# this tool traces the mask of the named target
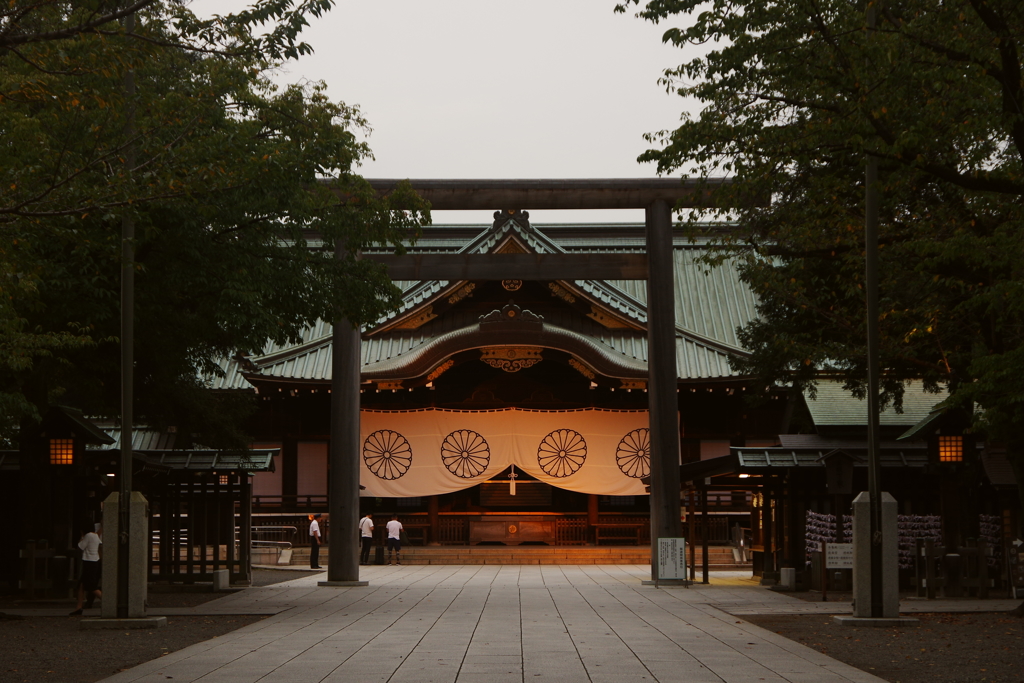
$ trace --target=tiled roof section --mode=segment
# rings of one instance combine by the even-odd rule
[[[755,297],[740,280],[732,263],[705,274],[705,268],[694,261],[701,250],[684,236],[674,238],[676,269],[677,370],[680,380],[719,379],[737,377],[728,362],[730,354],[741,353],[735,328],[755,317]],[[485,253],[493,251],[512,236],[537,253],[644,252],[643,226],[616,226],[570,225],[548,226],[553,236],[546,235],[544,226],[533,225],[529,230],[512,219],[499,227],[439,226],[425,229],[423,238],[409,248],[409,253]],[[301,343],[293,346],[267,346],[262,355],[250,359],[265,377],[303,381],[328,381],[331,377],[330,324],[321,322],[304,332]],[[438,336],[477,323],[476,317],[460,316],[456,310],[417,329],[391,329],[363,340],[363,370],[372,371],[375,365],[407,354]],[[588,336],[610,353],[647,363],[647,340],[644,332],[609,330],[577,314],[568,312],[562,316],[548,317],[545,322]],[[642,325],[646,325],[646,281],[574,281],[573,286],[609,308]],[[405,298],[399,310],[378,321],[375,328],[386,324],[440,295],[455,282],[397,282]],[[223,362],[224,378],[206,378],[210,387],[225,389],[253,389],[236,361]]]
[[[514,220],[509,220],[496,229],[489,229],[482,232],[476,239],[469,243],[460,252],[465,253],[489,253],[513,235],[537,253],[557,253],[565,251],[540,233],[532,229],[527,230]]]
[[[138,428],[132,432],[132,451],[136,461],[143,460],[148,467],[165,470],[179,469],[196,470],[215,470],[236,471],[240,469],[250,472],[274,470],[273,457],[280,449],[255,449],[244,452],[222,451],[208,449],[174,450],[176,433],[159,432],[149,428]],[[121,449],[122,432],[120,426],[107,423],[96,425],[112,439],[112,443],[86,447],[89,452],[117,451]]]
[[[738,351],[742,351],[736,330],[757,317],[755,295],[746,284],[741,281],[734,261],[727,261],[712,270],[696,261],[700,254],[698,249],[677,247],[675,251],[675,279],[676,289],[674,293],[677,328]],[[608,281],[605,286],[621,293],[618,299],[613,295],[607,299],[607,304],[620,309],[642,307],[646,323],[647,281],[627,280],[623,281]]]
[[[1004,451],[996,451],[992,450],[982,454],[981,459],[986,475],[991,483],[995,486],[1016,486],[1017,483],[1013,468]]]
[[[687,380],[710,379],[725,379],[741,376],[730,367],[729,360],[730,355],[716,348],[685,338],[677,336],[676,345],[676,358],[678,379]]]
[[[291,353],[278,355],[270,358],[256,359],[259,369],[259,374],[267,378],[308,380],[331,379],[332,362],[331,343],[332,337],[329,335]]]
[[[780,434],[779,440],[783,448],[792,449],[818,449],[826,452],[839,449],[849,452],[867,449],[865,439],[854,439],[832,438],[815,434]],[[927,449],[927,444],[924,440],[908,441],[888,441],[882,440],[879,448],[901,450],[912,449]]]
[[[60,414],[71,425],[78,438],[86,443],[93,444],[101,444],[108,443],[112,438],[100,429],[97,424],[83,415],[81,410],[74,408],[63,406],[57,406],[52,409]]]
[[[675,251],[676,271],[676,284],[675,301],[677,325],[704,337],[722,342],[738,350],[742,349],[737,334],[737,328],[756,318],[756,298],[747,285],[741,281],[734,262],[728,261],[713,269],[695,262],[699,252],[691,249],[684,249]]]
[[[246,451],[245,453],[209,450],[173,451],[141,451],[135,459],[143,459],[148,467],[167,470],[211,471],[230,471],[259,472],[274,471],[274,456],[279,453],[279,449]]]
[[[808,390],[804,391],[806,405],[816,426],[865,426],[867,422],[867,404],[862,400],[852,400],[851,393],[845,390],[840,382],[820,381],[816,389],[816,399],[811,399]],[[910,427],[927,417],[934,406],[946,398],[946,391],[937,394],[925,392],[921,383],[912,381],[905,389],[903,400],[903,414],[898,414],[891,405],[880,413],[879,424],[884,427]]]
[[[677,326],[685,336],[692,336],[697,342],[706,341],[728,352],[742,352],[736,332],[738,328],[756,317],[756,299],[748,286],[740,281],[735,262],[728,261],[713,270],[696,262],[703,246],[682,236],[674,238],[676,284],[675,301]],[[547,237],[542,226],[524,229],[513,219],[496,229],[484,229],[457,251],[465,253],[486,253],[494,250],[513,235],[535,253],[584,253],[617,252],[645,253],[645,244],[641,226],[628,226],[635,234],[623,236],[592,234],[593,226],[550,226],[558,237]],[[580,281],[574,284],[603,304],[642,324],[646,324],[647,283],[642,280],[607,281]],[[378,321],[378,326],[414,308],[426,300],[437,295],[448,282],[408,287],[402,282],[406,295],[401,309]],[[418,253],[450,251],[459,243],[459,236],[454,234],[447,239],[429,238],[428,234],[409,250]],[[452,248],[441,248],[447,242]],[[575,228],[580,234],[572,235]]]
[[[320,320],[314,325],[303,330],[298,344],[280,344],[268,343],[259,356],[249,356],[247,365],[257,364],[262,365],[281,366],[280,372],[293,373],[308,373],[312,376],[323,367],[324,358],[317,353],[319,347],[330,344],[333,327],[330,323]],[[252,370],[233,359],[224,359],[219,364],[225,376],[208,376],[204,378],[208,388],[223,390],[252,390],[253,386],[245,379],[244,373]],[[328,371],[330,363],[328,354],[326,360]],[[285,366],[290,365],[298,364],[299,368]],[[292,376],[290,373],[282,376]]]
[[[253,386],[246,380],[242,373],[244,368],[237,360],[229,358],[222,358],[218,363],[220,368],[224,374],[223,376],[204,376],[203,380],[206,386],[211,389],[222,390],[252,390]]]
[[[132,451],[136,468],[141,462],[144,469],[163,471],[178,470],[201,471],[240,471],[251,472],[274,471],[275,467],[273,457],[279,453],[279,449],[253,450],[243,453],[237,453],[209,450],[175,451],[158,450]],[[15,451],[0,451],[0,471],[16,471],[20,469],[19,453]]]
[[[396,330],[387,335],[365,339],[362,344],[362,363],[364,371],[373,372],[376,366],[409,353],[445,334],[478,323],[476,317],[452,315],[416,329]],[[258,366],[260,374],[269,378],[314,381],[329,381],[332,377],[331,363],[332,349],[330,335],[291,353],[253,359]],[[617,354],[646,363],[646,338],[640,333],[629,331],[611,331],[581,316],[569,328],[586,335],[605,348],[609,355]],[[234,388],[244,388],[239,384]]]
[[[402,290],[402,302],[396,310],[378,319],[375,325],[379,326],[415,308],[425,301],[434,297],[449,285],[449,281],[395,281],[396,285]]]
[[[596,300],[638,322],[643,325],[647,323],[646,300],[646,281],[623,281],[611,282],[587,280],[578,280],[573,283]],[[638,283],[645,294],[642,302],[618,283]]]
[[[714,269],[697,263],[707,239],[692,240],[679,234],[674,239],[676,284],[675,299],[677,328],[683,333],[713,342],[728,351],[742,352],[736,332],[737,328],[756,318],[756,297],[747,285],[740,280],[736,261],[727,260]],[[647,282],[642,280],[610,280],[605,282],[577,281],[577,285],[609,306],[646,324]],[[567,252],[613,252],[646,253],[642,231],[631,236],[577,237],[562,237],[568,231],[561,229],[553,241]]]
[[[738,456],[740,471],[769,471],[797,467],[807,467],[824,469],[825,465],[819,460],[833,449],[803,449],[734,447],[730,449],[732,454]],[[883,449],[880,453],[880,464],[884,467],[925,467],[928,463],[928,455],[926,449],[898,448],[896,449]],[[867,467],[867,449],[857,450],[843,449],[860,458],[862,462],[854,462],[854,467]]]
[[[260,375],[274,379],[305,381],[329,381],[332,377],[331,366],[332,348],[329,337],[272,362],[256,359],[260,366]],[[680,337],[677,341],[677,368],[679,378],[685,380],[730,378],[738,375],[730,368],[727,354],[713,348]],[[384,336],[364,340],[362,347],[363,371],[372,372],[376,365],[402,356],[433,340],[437,335],[421,330],[403,330]],[[617,355],[647,363],[647,338],[640,333],[610,331],[595,325],[595,333],[589,336],[607,350],[610,355]],[[225,382],[217,388],[247,389],[252,387],[238,371],[229,376],[235,379],[232,384]]]
[[[133,430],[132,447],[133,451],[158,450],[173,449],[176,438],[176,433],[159,432],[146,428]],[[89,446],[87,450],[120,450],[122,434],[120,426],[100,423],[98,426],[113,439],[112,443],[99,446]]]

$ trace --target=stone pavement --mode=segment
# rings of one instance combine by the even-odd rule
[[[806,683],[877,682],[883,680],[734,617],[729,613],[750,610],[785,613],[811,603],[761,588],[741,573],[716,573],[710,586],[658,589],[640,584],[650,571],[645,565],[481,565],[467,566],[422,565],[362,568],[369,587],[323,588],[315,586],[322,574],[232,594],[188,611],[192,614],[276,613],[266,619],[220,637],[200,643],[105,679],[109,683],[205,682],[212,683],[368,682],[409,683],[498,683],[511,682],[606,683],[630,681],[684,682],[779,682]]]

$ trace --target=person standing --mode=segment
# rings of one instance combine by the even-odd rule
[[[85,608],[93,608],[95,597],[101,597],[100,582],[100,551],[102,540],[99,533],[100,525],[96,524],[94,531],[84,532],[81,537],[78,546],[82,553],[82,569],[81,578],[78,585],[76,609],[68,616],[78,616],[83,614],[83,602]]]
[[[311,569],[320,569],[319,560],[319,551],[321,543],[321,533],[319,523],[321,517],[321,513],[315,513],[312,518],[309,530],[310,542],[310,565]]]
[[[371,514],[367,513],[359,522],[359,526],[362,546],[361,547],[360,564],[365,565],[369,565],[369,555],[372,544],[372,538],[374,526]]]
[[[387,540],[388,556],[388,566],[392,564],[391,552],[394,551],[396,564],[400,565],[401,533],[403,527],[397,518],[397,514],[392,514],[391,519],[386,526],[388,536]]]

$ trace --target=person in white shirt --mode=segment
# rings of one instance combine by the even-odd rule
[[[359,522],[359,527],[361,539],[361,549],[360,564],[365,565],[369,565],[369,555],[372,544],[372,538],[374,526],[371,514],[367,513]]]
[[[77,607],[69,616],[78,616],[83,614],[83,603],[85,608],[92,608],[96,597],[101,597],[100,582],[100,551],[102,540],[99,534],[100,525],[96,523],[94,531],[84,532],[77,546],[82,552],[82,571],[77,592]]]
[[[311,569],[320,569],[319,560],[319,551],[321,543],[321,536],[319,524],[319,520],[321,517],[321,513],[315,513],[312,518],[309,530],[310,540],[310,565]]]
[[[393,514],[390,521],[386,525],[388,536],[387,540],[388,556],[388,565],[392,565],[391,554],[393,550],[396,562],[400,566],[400,554],[401,544],[400,535],[403,528],[402,524],[397,520],[397,515]]]

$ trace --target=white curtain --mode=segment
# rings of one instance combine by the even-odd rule
[[[428,409],[412,411],[361,411],[361,482],[364,496],[405,497],[436,495],[464,489],[489,479],[513,464],[537,479],[557,487],[582,493],[606,495],[646,495],[640,477],[649,475],[649,451],[648,412],[589,409],[566,411],[535,411],[516,409],[489,411],[458,411]]]

